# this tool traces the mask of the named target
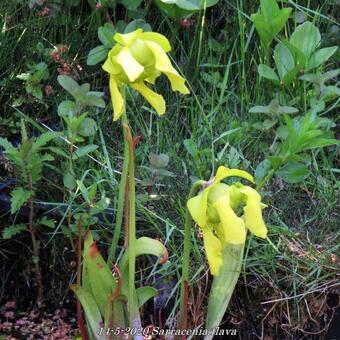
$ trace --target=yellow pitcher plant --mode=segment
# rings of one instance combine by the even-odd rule
[[[224,178],[235,176],[243,178],[254,183],[253,177],[245,171],[236,169],[230,169],[223,166],[218,168],[215,178],[205,183],[204,188],[198,195],[189,199],[187,204],[190,213],[192,217],[202,230],[205,250],[212,275],[218,275],[222,264],[222,251],[224,244],[228,243],[233,244],[244,244],[246,237],[246,230],[248,229],[257,236],[265,239],[267,235],[267,229],[263,220],[261,211],[264,206],[261,202],[261,198],[258,192],[249,186],[238,183],[230,185],[221,182]]]
[[[109,53],[106,61],[103,66],[103,69],[110,74],[110,89],[114,114],[114,121],[118,120],[125,111],[125,100],[122,87],[128,85],[139,92],[150,104],[156,111],[160,115],[164,114],[166,109],[164,98],[160,95],[152,90],[146,84],[146,82],[154,85],[157,78],[163,73],[166,75],[170,82],[173,91],[178,91],[183,94],[189,94],[189,90],[185,85],[185,81],[174,68],[171,63],[167,54],[171,49],[170,43],[166,37],[158,33],[152,32],[144,32],[141,28],[130,33],[124,34],[116,33],[113,38],[116,42],[116,44]]]
[[[221,181],[229,177],[238,177],[254,183],[253,176],[244,170],[232,169],[220,165],[215,176],[208,181],[200,180],[193,184],[188,197],[185,224],[182,272],[180,313],[180,329],[187,329],[187,305],[191,240],[191,225],[193,219],[202,231],[204,247],[211,273],[214,277],[209,295],[206,322],[206,329],[210,331],[203,339],[208,340],[213,339],[213,330],[219,326],[233,293],[240,273],[247,231],[249,229],[251,233],[263,239],[267,238],[267,229],[262,216],[262,210],[265,206],[261,201],[261,196],[255,189],[239,182],[229,185]]]

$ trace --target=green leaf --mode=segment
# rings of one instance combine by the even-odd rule
[[[45,216],[43,216],[39,221],[40,224],[48,227],[52,229],[56,228],[55,227],[56,222],[54,220],[50,219]]]
[[[14,189],[11,193],[12,200],[11,201],[11,214],[13,214],[17,212],[28,200],[34,194],[33,191],[30,191],[25,189],[21,187]]]
[[[106,59],[109,51],[109,49],[102,45],[100,45],[90,50],[89,54],[88,55],[87,60],[86,62],[88,66],[92,66],[97,64],[101,62]]]
[[[10,239],[14,236],[18,235],[19,234],[23,231],[25,231],[27,230],[27,226],[24,224],[18,224],[8,227],[6,227],[3,229],[2,236],[3,239]]]
[[[267,21],[270,21],[271,19],[279,14],[280,10],[276,0],[260,0],[261,13],[262,13]]]
[[[269,79],[273,81],[277,84],[281,83],[277,75],[273,69],[268,66],[264,64],[260,64],[258,67],[258,73],[263,77]]]
[[[74,97],[76,98],[78,96],[79,90],[79,86],[77,82],[75,80],[68,76],[64,75],[59,75],[57,78],[58,81],[60,85]]]
[[[169,156],[166,154],[161,154],[157,155],[152,153],[149,154],[149,159],[150,163],[153,168],[164,168],[168,166],[169,160]]]
[[[43,95],[40,85],[34,85],[30,84],[25,87],[26,91],[34,97],[40,100],[42,99]]]
[[[264,179],[271,167],[271,163],[268,159],[264,159],[261,163],[258,164],[255,171],[255,180],[256,184],[258,184]]]
[[[98,331],[103,323],[100,311],[95,300],[93,296],[89,291],[82,287],[78,285],[70,285],[70,289],[75,293],[79,300],[84,310],[86,316],[87,322],[93,334],[98,334]]]
[[[143,29],[144,32],[151,32],[152,30],[151,26],[147,23],[146,23],[144,19],[137,19],[132,21],[125,27],[124,32],[125,34],[128,33],[132,32],[139,28]]]
[[[249,113],[263,113],[270,114],[270,111],[269,106],[256,106],[249,109]]]
[[[282,167],[281,167],[277,173],[285,182],[293,184],[294,183],[298,183],[302,181],[307,178],[310,174],[308,167],[304,164],[294,161],[289,161]]]
[[[156,0],[155,2],[157,6],[171,18],[177,20],[177,21],[192,14],[201,10],[205,7],[207,8],[215,5],[219,0]]]
[[[68,158],[68,154],[62,149],[57,147],[50,146],[52,147],[49,147],[49,150],[58,155],[63,157],[67,159]]]
[[[67,170],[63,177],[63,183],[66,189],[67,188],[68,190],[72,190],[76,187],[76,183],[75,176],[68,171]]]
[[[99,27],[98,32],[98,37],[99,39],[106,49],[111,49],[114,45],[114,41],[113,37],[116,32],[116,31],[113,25],[109,23],[105,23],[104,26]]]
[[[49,142],[55,138],[61,135],[61,134],[57,132],[53,132],[47,131],[49,132],[44,133],[38,137],[32,146],[32,151],[35,152],[39,152],[42,147],[43,147]]]
[[[118,0],[119,2],[120,3],[124,5],[127,9],[131,11],[136,10],[139,6],[141,4],[142,0]]]
[[[308,70],[319,67],[320,65],[324,63],[336,52],[338,48],[337,46],[333,46],[333,47],[324,48],[320,49],[313,54],[308,61],[306,69]]]
[[[292,9],[290,8],[284,8],[280,10],[277,4],[276,0],[261,0],[260,13],[252,14],[251,19],[254,23],[256,29],[260,37],[262,43],[264,44],[265,48],[269,48],[272,41],[276,36],[283,28],[289,17]]]
[[[143,255],[153,255],[157,257],[161,258],[161,262],[167,261],[168,253],[166,248],[160,241],[147,237],[141,237],[136,240],[135,245],[135,256],[137,257]],[[125,252],[119,264],[119,269],[120,267],[123,282],[127,282],[128,278],[127,274],[128,264],[128,252]],[[125,294],[127,293],[127,287],[123,285],[122,289],[122,293]]]
[[[94,151],[98,148],[98,146],[93,144],[90,144],[79,148],[73,153],[72,158],[74,160],[76,160],[87,155],[88,154]]]
[[[321,36],[319,31],[317,27],[312,23],[308,21],[298,26],[292,34],[290,39],[290,43],[302,52],[306,56],[307,60],[312,54],[319,46],[321,41]]]
[[[17,149],[5,138],[0,137],[0,146],[4,148],[6,153],[8,152],[17,153],[18,153]]]
[[[140,308],[150,299],[156,296],[158,293],[157,289],[154,288],[149,286],[145,286],[137,289],[136,290],[138,302],[138,308]]]
[[[294,58],[292,54],[289,49],[284,43],[281,42],[276,45],[274,52],[274,58],[276,66],[280,79],[283,80],[286,74],[295,68],[295,63]]]
[[[89,91],[85,96],[79,98],[80,102],[85,106],[92,106],[104,108],[105,107],[105,103],[103,99],[100,97],[104,94],[100,92]]]
[[[81,136],[86,137],[94,136],[95,135],[98,128],[96,122],[91,118],[87,118],[80,124],[79,129],[79,131],[78,131]]]
[[[58,109],[58,114],[63,117],[72,116],[76,115],[77,111],[77,107],[75,102],[68,100],[67,101],[63,101],[59,104]]]

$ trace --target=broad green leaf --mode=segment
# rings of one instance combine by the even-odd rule
[[[319,67],[320,65],[324,63],[336,52],[338,48],[337,46],[332,46],[334,47],[323,48],[318,50],[312,55],[308,61],[306,69],[308,70]]]
[[[11,203],[11,214],[13,214],[17,212],[28,200],[34,194],[33,191],[30,191],[25,189],[21,187],[14,189],[11,193],[11,198],[12,196]]]
[[[28,84],[25,88],[27,92],[36,98],[41,100],[43,96],[42,90],[40,86],[41,85],[38,85]]]
[[[261,13],[262,13],[267,21],[269,21],[274,17],[275,17],[279,14],[280,10],[276,0],[260,0]]]
[[[74,175],[72,174],[68,171],[67,170],[63,177],[63,183],[66,189],[67,188],[69,190],[73,190],[76,186],[76,181]]]
[[[277,85],[280,81],[277,75],[273,69],[268,66],[264,64],[260,64],[258,67],[258,73],[263,77],[269,79],[273,81],[274,81]]]
[[[98,32],[98,37],[101,42],[106,49],[111,49],[114,45],[114,41],[113,37],[116,32],[116,31],[113,25],[109,23],[105,23],[104,26],[99,27]]]
[[[324,91],[322,95],[322,100],[324,100],[326,102],[332,100],[333,100],[340,97],[340,88],[339,88],[336,86],[327,86]]]
[[[109,51],[109,49],[102,45],[100,45],[90,50],[89,54],[88,55],[87,60],[86,62],[88,66],[92,66],[97,64],[101,62],[106,59]]]
[[[277,16],[272,19],[271,23],[271,27],[273,38],[277,36],[277,35],[284,27],[286,23],[290,16],[292,9],[290,8],[283,8]]]
[[[77,111],[77,107],[75,102],[68,100],[67,101],[63,101],[59,104],[58,109],[58,114],[63,117],[72,116],[76,115]]]
[[[261,163],[259,163],[255,170],[255,176],[254,174],[255,179],[255,183],[258,184],[264,179],[271,167],[271,163],[268,159],[264,159]]]
[[[288,85],[292,83],[296,77],[301,67],[297,66],[295,67],[286,73],[282,80],[282,81],[284,85]]]
[[[82,287],[78,285],[70,285],[70,289],[75,293],[79,300],[83,308],[89,325],[93,334],[98,334],[98,330],[102,327],[103,323],[100,311],[95,300],[93,296],[89,291]]]
[[[161,154],[157,155],[152,153],[149,154],[149,159],[150,163],[153,168],[163,168],[168,166],[169,160],[169,156],[166,154]]]
[[[75,151],[74,152],[72,156],[72,159],[75,160],[85,156],[90,153],[94,151],[98,148],[98,145],[90,144],[79,148]]]
[[[139,28],[143,29],[144,32],[151,32],[152,30],[151,26],[147,23],[146,23],[144,19],[137,19],[132,21],[125,27],[124,32],[125,34],[134,31]]]
[[[94,119],[90,118],[86,118],[80,125],[79,130],[79,134],[85,137],[93,136],[95,135],[98,128],[96,123]]]
[[[261,3],[260,13],[256,13],[251,15],[251,19],[254,23],[256,29],[260,37],[262,43],[264,44],[265,48],[269,48],[272,41],[283,28],[289,17],[292,9],[290,8],[284,8],[280,10],[277,4],[276,0],[262,0]]]
[[[312,54],[319,46],[321,41],[321,36],[319,31],[317,27],[312,23],[308,21],[298,26],[292,34],[289,42],[302,52],[306,56],[307,60]]]
[[[215,5],[219,0],[156,0],[155,2],[158,7],[168,15],[171,19],[179,20],[201,10],[205,7],[207,8]]]
[[[152,255],[160,258],[160,263],[167,261],[168,253],[164,245],[160,241],[147,237],[141,237],[136,240],[135,245],[135,251],[136,257],[143,255]],[[127,273],[128,265],[128,252],[125,252],[119,264],[119,269],[120,267],[123,282],[127,282],[128,278],[128,271]],[[127,294],[127,287],[123,285],[122,290],[122,294]]]
[[[138,308],[140,308],[150,299],[156,296],[158,293],[157,289],[154,288],[149,286],[144,286],[137,289],[136,290],[137,297],[138,301]]]
[[[104,94],[99,92],[89,91],[88,94],[79,98],[80,102],[85,106],[92,106],[104,108],[105,107],[105,103],[103,99],[100,97]]]
[[[77,82],[75,80],[68,76],[64,75],[59,75],[57,78],[58,81],[60,85],[74,97],[77,97],[78,95],[79,90],[79,86]]]
[[[277,173],[285,182],[293,184],[294,183],[298,183],[302,181],[307,178],[310,174],[308,167],[304,164],[294,161],[289,161],[282,167],[281,167]]]
[[[263,113],[270,114],[270,110],[268,106],[256,106],[249,109],[249,113]]]
[[[127,9],[131,11],[136,10],[139,6],[141,4],[142,0],[118,0],[119,2],[120,3],[124,5]]]
[[[274,52],[274,58],[276,66],[280,79],[283,80],[286,74],[290,71],[295,68],[295,64],[293,56],[290,51],[289,48],[283,43],[281,42],[276,45]]]

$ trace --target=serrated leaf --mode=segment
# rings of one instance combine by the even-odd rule
[[[24,224],[17,224],[12,226],[4,228],[3,232],[2,233],[2,238],[5,239],[10,239],[14,236],[18,235],[19,234],[23,231],[25,231],[27,230],[27,226]]]
[[[12,196],[11,203],[11,214],[13,214],[17,212],[28,200],[34,194],[33,191],[30,191],[25,189],[21,187],[14,189],[11,193],[11,198]]]
[[[60,135],[60,133],[56,132],[49,132],[51,131],[44,133],[38,137],[32,146],[32,151],[35,152],[39,152],[42,147],[43,147],[49,142]]]

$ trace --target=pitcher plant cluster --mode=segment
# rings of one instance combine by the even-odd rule
[[[170,43],[165,36],[154,32],[144,32],[141,28],[126,34],[117,33],[112,37],[115,43],[102,67],[109,75],[109,82],[113,111],[113,120],[117,121],[123,116],[122,124],[124,129],[124,161],[121,179],[117,215],[123,217],[123,209],[125,205],[125,252],[123,258],[124,267],[121,266],[121,261],[114,271],[119,273],[116,281],[108,277],[117,246],[117,237],[112,241],[111,256],[106,264],[99,256],[94,242],[92,246],[87,235],[84,253],[85,259],[82,278],[72,289],[76,293],[85,312],[89,333],[93,335],[95,325],[101,322],[107,325],[120,323],[124,327],[123,311],[126,307],[121,301],[127,301],[128,326],[141,325],[138,308],[146,299],[140,295],[140,289],[148,289],[147,298],[154,296],[155,290],[150,287],[135,288],[135,259],[137,255],[150,254],[164,257],[166,250],[158,241],[146,238],[136,240],[135,210],[134,154],[131,132],[128,123],[126,86],[140,93],[159,115],[166,113],[166,104],[164,98],[150,87],[155,87],[157,78],[164,74],[170,82],[172,90],[189,95],[185,80],[173,66],[167,53],[171,51]],[[205,250],[211,273],[214,277],[218,276],[223,266],[227,267],[231,265],[223,260],[223,250],[227,244],[244,245],[246,238],[247,229],[259,237],[266,238],[267,231],[261,212],[264,205],[258,192],[251,187],[238,182],[230,185],[221,182],[227,178],[236,176],[254,184],[253,176],[243,170],[231,169],[221,166],[217,171],[216,176],[207,182],[201,181],[202,185],[198,194],[187,201],[187,210],[202,231]],[[180,319],[185,321],[187,312],[183,306],[188,287],[184,284],[188,281],[186,273],[189,267],[188,256],[183,256],[183,269]],[[98,269],[91,269],[96,263],[95,258],[100,259],[100,266],[105,268],[101,285],[91,282],[91,271],[98,277]],[[78,317],[84,335],[86,328],[80,312]],[[185,240],[191,237],[190,229],[185,231]],[[190,245],[186,240],[185,251],[190,253]],[[121,221],[117,221],[116,228],[121,229]],[[186,323],[181,322],[181,327],[186,327]],[[94,319],[93,310],[97,310]],[[150,247],[155,249],[146,249],[142,247]],[[80,268],[77,276],[80,278]],[[92,315],[89,306],[92,306]],[[100,288],[105,294],[99,292]]]

